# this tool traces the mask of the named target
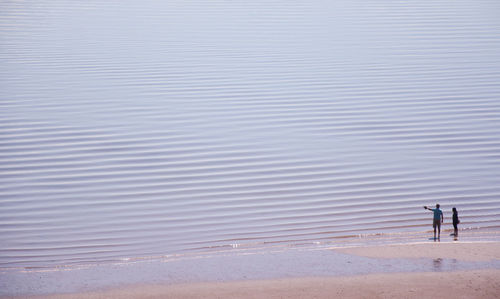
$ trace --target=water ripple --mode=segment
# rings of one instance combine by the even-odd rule
[[[0,229],[0,267],[43,267],[70,264],[106,262],[139,257],[158,256],[239,245],[312,242],[362,234],[426,232],[432,216],[421,207],[440,202],[446,215],[445,229],[450,229],[451,207],[458,207],[463,228],[500,228],[500,44],[499,5],[493,1],[316,1],[196,1],[140,2],[127,1],[4,1],[0,3]]]

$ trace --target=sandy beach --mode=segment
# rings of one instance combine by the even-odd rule
[[[154,285],[137,286],[100,292],[36,297],[29,297],[40,299],[69,299],[128,298],[143,299],[150,298],[242,298],[246,299],[255,298],[410,298],[498,298],[500,294],[500,270],[478,270],[473,271],[446,273],[415,273],[393,274],[377,274],[348,277],[308,278],[219,283],[186,284],[170,286]]]
[[[16,297],[2,297],[6,298],[59,299],[102,298],[132,298],[136,299],[149,298],[301,298],[500,298],[500,269],[494,265],[492,268],[477,269],[462,271],[443,271],[388,273],[371,273],[362,275],[319,277],[313,277],[215,282],[171,284],[138,284],[91,292],[42,296]],[[432,260],[451,259],[456,261],[481,262],[490,261],[492,265],[500,259],[500,242],[482,242],[460,243],[426,243],[395,245],[359,247],[332,249],[348,255],[363,256],[378,259],[392,258]]]

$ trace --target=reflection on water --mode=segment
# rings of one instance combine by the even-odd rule
[[[438,258],[433,260],[434,271],[441,271],[442,265],[442,258]]]
[[[287,1],[190,1],[23,1],[0,2],[0,196],[0,267],[37,266],[113,261],[122,258],[152,256],[230,246],[282,242],[301,243],[362,234],[421,231],[431,229],[432,219],[420,206],[440,203],[445,214],[445,230],[454,205],[461,211],[461,228],[500,227],[500,100],[500,24],[497,4],[490,1],[337,1]]]

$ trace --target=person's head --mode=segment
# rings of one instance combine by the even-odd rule
[[[439,204],[438,204],[436,204],[436,208],[438,208],[439,210],[440,206]]]
[[[452,210],[455,214],[457,211],[455,207],[453,207]]]

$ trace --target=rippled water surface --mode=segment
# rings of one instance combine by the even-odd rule
[[[293,244],[361,234],[426,231],[430,228],[432,215],[421,207],[440,203],[446,215],[445,229],[451,228],[451,207],[458,207],[462,228],[500,228],[500,1],[433,0],[405,1],[368,0],[354,1],[39,1],[0,1],[0,268],[49,266],[112,261],[124,258],[159,256],[209,248],[281,242]]]

